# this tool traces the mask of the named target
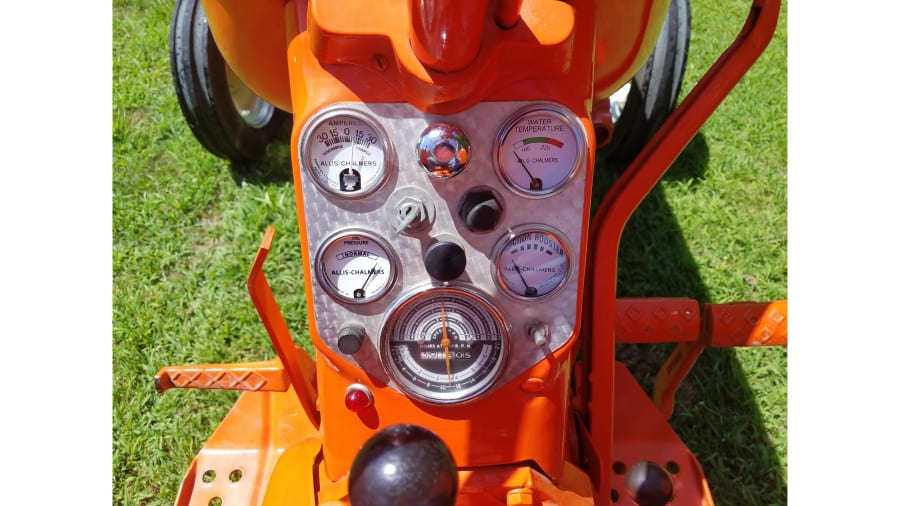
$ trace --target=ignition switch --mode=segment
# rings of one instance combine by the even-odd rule
[[[429,229],[435,221],[436,210],[433,201],[423,190],[415,187],[403,187],[394,192],[389,198],[385,207],[387,214],[388,222],[396,232],[406,234],[415,234]]]

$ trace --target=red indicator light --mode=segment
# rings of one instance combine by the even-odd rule
[[[351,385],[347,390],[345,394],[345,406],[352,412],[357,413],[368,407],[372,404],[372,395],[367,388],[361,385]]]

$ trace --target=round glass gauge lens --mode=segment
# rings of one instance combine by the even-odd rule
[[[497,308],[484,297],[472,291],[456,287],[438,287],[419,292],[403,300],[390,314],[382,330],[382,357],[389,375],[406,394],[429,403],[438,404],[458,403],[473,399],[487,391],[500,376],[508,350],[508,324]]]
[[[494,275],[499,286],[508,294],[516,298],[532,300],[543,298],[553,295],[562,287],[569,276],[571,262],[568,248],[562,238],[561,234],[551,231],[546,227],[526,226],[513,231],[498,243],[494,253]]]
[[[395,255],[386,247],[384,242],[372,235],[364,232],[344,231],[326,241],[317,255],[316,264],[320,282],[329,294],[342,301],[358,304],[371,302],[383,296],[392,286],[396,277],[395,265]]]
[[[311,120],[305,129],[301,141],[301,159],[316,185],[326,192],[339,197],[348,198],[362,197],[376,191],[385,180],[391,163],[392,149],[387,134],[377,122],[356,111],[340,110],[329,112]]]
[[[545,197],[561,191],[576,172],[584,159],[585,144],[581,127],[574,117],[550,105],[544,105],[529,108],[516,114],[501,129],[495,151],[496,165],[500,178],[514,192],[527,197]]]

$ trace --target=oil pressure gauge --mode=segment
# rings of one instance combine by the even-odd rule
[[[447,404],[467,401],[487,392],[500,376],[508,354],[509,325],[497,308],[485,297],[470,289],[450,286],[442,286],[418,291],[407,297],[391,310],[383,327],[381,339],[382,359],[390,376],[402,391],[417,399],[434,404]]]
[[[315,184],[326,193],[342,198],[358,198],[371,194],[383,184],[393,163],[393,150],[387,133],[379,123],[364,113],[352,109],[340,108],[329,110],[310,119],[302,134],[300,142],[300,160]]]
[[[396,256],[386,243],[375,235],[366,231],[349,230],[339,232],[325,241],[317,254],[316,262],[319,281],[328,293],[336,299],[353,304],[367,303],[378,299],[390,290],[396,278]]]
[[[493,274],[496,282],[504,292],[516,299],[535,300],[548,297],[558,292],[569,277],[571,262],[568,246],[560,233],[545,225],[524,225],[514,229],[496,245],[493,255]]]
[[[545,197],[561,192],[583,163],[586,146],[583,130],[577,119],[567,110],[552,104],[542,104],[529,107],[518,112],[509,119],[500,130],[494,149],[495,165],[500,179],[514,192],[526,197],[535,198]]]

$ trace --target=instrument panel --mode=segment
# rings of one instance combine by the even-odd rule
[[[572,339],[577,317],[587,166],[586,132],[575,114],[558,104],[546,102],[484,102],[455,115],[428,115],[406,104],[336,103],[313,114],[303,127],[298,144],[307,246],[312,258],[312,311],[318,334],[326,346],[401,393],[422,402],[439,405],[469,402],[514,377]]]

